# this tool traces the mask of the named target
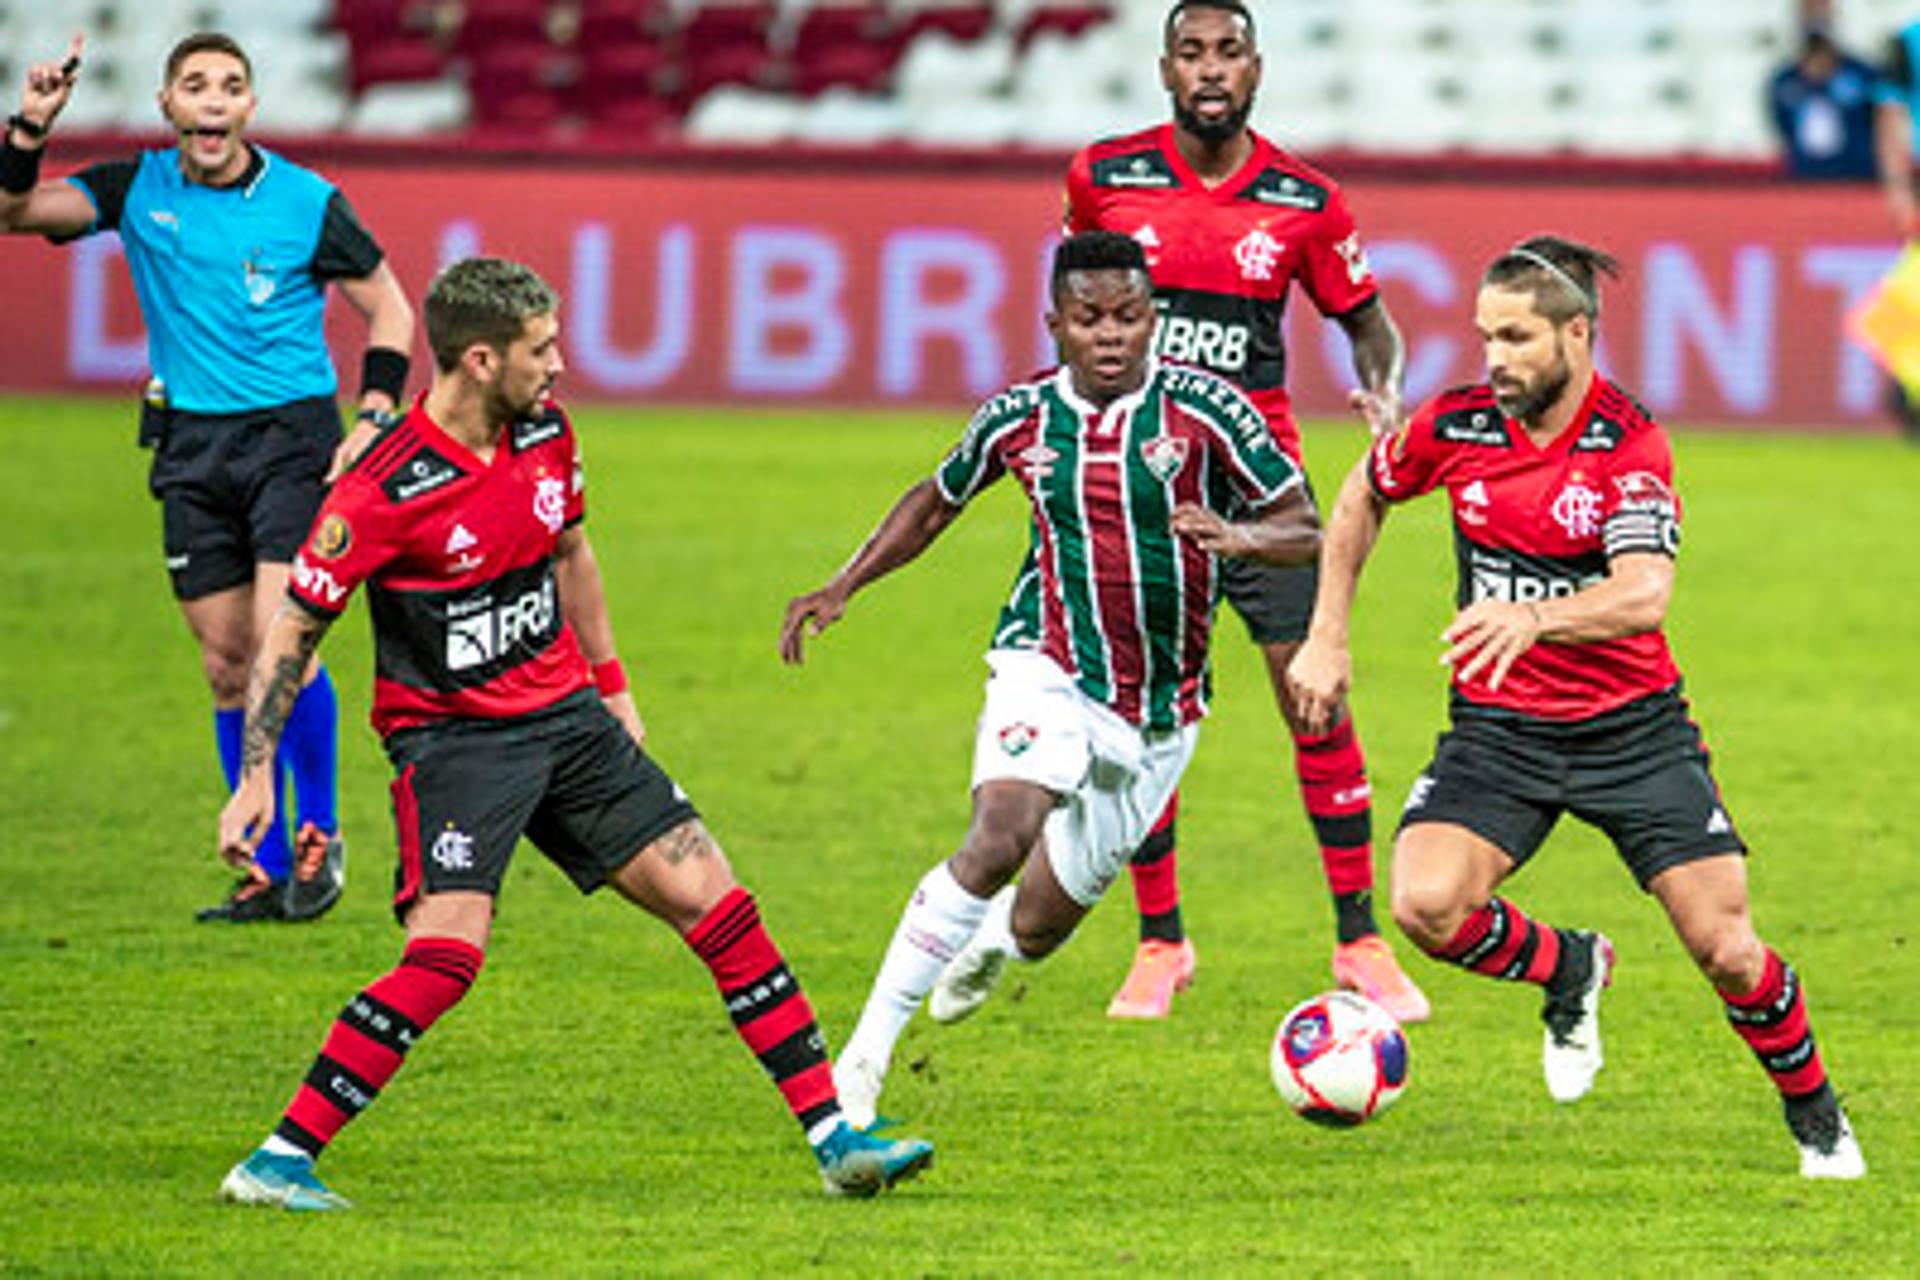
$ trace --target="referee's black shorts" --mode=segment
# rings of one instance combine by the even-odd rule
[[[210,415],[165,409],[151,425],[155,450],[149,477],[150,492],[162,505],[164,551],[174,593],[181,601],[194,599],[251,582],[257,563],[288,563],[305,539],[324,495],[323,480],[341,438],[339,408],[331,398],[319,397],[246,413]]]
[[[419,895],[449,891],[479,891],[497,897],[517,842],[523,834],[585,894],[592,892],[648,845],[699,814],[683,791],[634,741],[590,688],[533,714],[504,720],[459,721],[396,731],[385,744],[397,774],[391,790],[399,851],[393,907],[401,921]]]
[[[1453,728],[1439,736],[1435,757],[1413,785],[1399,824],[1401,830],[1424,822],[1463,826],[1500,847],[1519,866],[1538,849],[1563,811],[1605,831],[1643,890],[1658,873],[1683,863],[1746,850],[1721,799],[1701,736],[1678,685],[1584,722],[1551,722],[1453,699]]]

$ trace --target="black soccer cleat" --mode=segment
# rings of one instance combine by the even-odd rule
[[[304,823],[295,837],[294,871],[285,883],[282,892],[282,918],[291,921],[311,921],[326,913],[340,898],[344,885],[345,842],[342,834],[324,832],[312,823]]]
[[[228,897],[219,904],[199,910],[195,915],[196,922],[241,924],[278,921],[285,918],[283,882],[267,881],[248,876],[239,879]]]

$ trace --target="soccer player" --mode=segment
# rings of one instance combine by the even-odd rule
[[[1262,411],[1280,448],[1299,464],[1299,438],[1285,385],[1283,310],[1294,283],[1345,332],[1362,385],[1377,396],[1398,398],[1404,367],[1403,345],[1370,270],[1344,196],[1332,179],[1248,129],[1248,121],[1262,69],[1253,19],[1239,0],[1179,0],[1168,13],[1160,72],[1173,106],[1170,124],[1093,144],[1075,156],[1067,176],[1067,231],[1104,228],[1132,235],[1145,247],[1160,311],[1159,354],[1207,367],[1241,387]],[[1262,654],[1293,743],[1295,770],[1333,901],[1336,935],[1331,967],[1336,982],[1373,998],[1403,1023],[1423,1020],[1429,1002],[1399,966],[1374,921],[1370,787],[1354,726],[1345,711],[1317,731],[1307,731],[1285,688],[1284,671],[1305,634],[1315,592],[1314,565],[1280,567],[1242,559],[1226,565],[1226,594]],[[1174,993],[1192,981],[1196,953],[1183,928],[1176,870],[1176,796],[1134,856],[1131,871],[1141,926],[1131,971],[1107,1010],[1115,1018],[1165,1018]]]
[[[596,562],[583,527],[584,497],[574,429],[549,394],[561,368],[556,294],[524,265],[484,257],[451,265],[429,287],[424,316],[436,368],[430,389],[337,481],[294,564],[288,598],[271,622],[251,675],[241,781],[220,817],[221,854],[244,866],[275,807],[269,760],[294,703],[300,674],[356,586],[367,583],[377,651],[373,719],[397,771],[392,800],[400,850],[394,909],[408,936],[400,964],[349,1001],[274,1133],[222,1182],[225,1199],[300,1210],[344,1207],[314,1175],[313,1162],[343,1126],[373,1101],[423,1033],[466,995],[482,964],[499,889],[516,843],[524,834],[586,894],[606,885],[675,928],[713,975],[736,1030],[770,1075],[813,1146],[828,1191],[868,1196],[918,1173],[933,1157],[928,1143],[872,1139],[843,1120],[821,1036],[806,997],[686,795],[642,749],[644,732],[616,650]]]
[[[1277,447],[1258,410],[1230,383],[1204,371],[1162,364],[1149,354],[1155,316],[1145,258],[1137,241],[1115,232],[1089,232],[1064,240],[1053,261],[1050,326],[1062,367],[986,401],[937,472],[909,489],[852,558],[823,588],[789,602],[780,639],[784,659],[800,663],[806,629],[817,633],[841,618],[855,592],[920,555],[984,486],[1010,472],[1027,494],[1039,548],[1034,579],[1014,607],[1038,644],[995,648],[974,754],[971,824],[959,851],[921,878],[891,941],[856,1030],[835,1066],[835,1079],[852,1122],[871,1124],[895,1043],[924,996],[935,991],[934,1016],[951,1022],[980,1005],[1008,956],[1039,960],[1060,945],[1101,896],[1172,793],[1193,749],[1206,704],[1209,635],[1224,564],[1242,556],[1295,565],[1313,558],[1319,527],[1297,466]],[[1018,872],[1017,894],[995,896]]]
[[[1597,1010],[1616,963],[1606,936],[1537,923],[1496,891],[1535,853],[1562,812],[1602,829],[1642,888],[1659,900],[1681,942],[1719,995],[1732,1026],[1779,1090],[1806,1177],[1861,1177],[1865,1163],[1818,1055],[1799,978],[1755,933],[1749,914],[1743,844],[1715,783],[1661,627],[1674,581],[1681,518],[1667,436],[1636,402],[1594,370],[1599,274],[1618,274],[1607,254],[1543,235],[1524,241],[1491,262],[1477,292],[1475,320],[1487,360],[1487,383],[1444,392],[1398,428],[1390,400],[1361,397],[1377,442],[1344,483],[1328,527],[1312,630],[1288,673],[1311,727],[1337,716],[1352,679],[1347,627],[1358,578],[1390,505],[1444,487],[1452,504],[1460,611],[1442,635],[1452,676],[1451,727],[1409,795],[1396,843],[1392,877],[1393,914],[1405,934],[1430,956],[1492,978],[1530,983],[1544,989],[1543,1071],[1551,1097],[1569,1103],[1588,1094],[1603,1063]]]
[[[326,284],[333,283],[368,323],[356,440],[371,436],[370,417],[395,407],[404,389],[414,322],[411,308],[380,248],[330,182],[243,139],[256,105],[250,62],[240,46],[223,34],[199,33],[178,42],[167,58],[159,105],[176,143],[51,180],[39,177],[50,131],[77,84],[85,42],[76,35],[63,61],[33,65],[0,147],[0,229],[66,241],[118,230],[148,334],[151,381],[141,419],[140,442],[154,451],[149,487],[162,506],[164,552],[174,594],[198,646],[213,700],[216,745],[229,787],[237,777],[247,671],[259,637],[285,591],[290,558],[309,529],[341,437],[335,377],[322,330]],[[286,728],[283,769],[292,773],[300,824],[291,844],[281,824],[267,832],[257,859],[226,900],[197,918],[237,923],[317,917],[338,899],[345,869],[336,809],[337,705],[329,674],[317,664],[308,675]]]

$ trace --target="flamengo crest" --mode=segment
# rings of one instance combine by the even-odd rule
[[[533,512],[550,533],[559,534],[565,522],[565,483],[552,477],[539,477],[536,482],[536,490],[533,501]]]
[[[1552,517],[1572,538],[1590,537],[1598,532],[1602,497],[1600,493],[1580,483],[1569,483],[1556,497],[1550,509]]]
[[[1149,438],[1139,446],[1143,463],[1149,472],[1163,484],[1172,480],[1181,470],[1187,457],[1188,441],[1183,438],[1162,435]]]
[[[1233,255],[1243,277],[1248,280],[1261,281],[1271,280],[1283,245],[1257,226],[1234,246]]]

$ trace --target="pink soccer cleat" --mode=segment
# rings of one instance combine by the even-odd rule
[[[1191,987],[1196,964],[1196,953],[1191,941],[1170,942],[1158,939],[1146,939],[1140,943],[1127,978],[1108,1006],[1107,1016],[1117,1019],[1155,1020],[1168,1018],[1173,994]]]
[[[1382,1007],[1398,1022],[1404,1025],[1425,1021],[1431,1013],[1429,1001],[1399,965],[1388,943],[1379,934],[1371,934],[1351,942],[1337,945],[1332,956],[1332,974],[1339,987],[1357,992]]]

